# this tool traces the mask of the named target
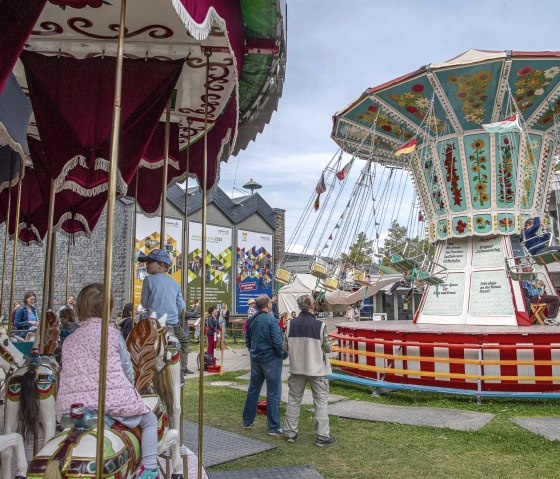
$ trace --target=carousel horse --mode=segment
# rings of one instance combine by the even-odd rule
[[[28,463],[26,458],[23,440],[21,435],[17,433],[9,433],[11,434],[0,435],[0,452],[9,449],[14,449],[16,453],[17,461],[16,475],[13,479],[25,479],[27,472]],[[3,475],[1,479],[11,479],[11,472],[7,475]]]
[[[0,367],[6,375],[5,386],[5,416],[4,433],[9,434],[15,432],[20,432],[26,440],[35,433],[36,427],[40,422],[43,426],[45,441],[54,436],[56,427],[55,414],[55,399],[59,368],[57,363],[51,358],[35,354],[27,358],[11,343],[5,331],[0,330]],[[9,447],[1,452],[2,464],[2,478],[11,478],[11,467],[12,451]],[[48,344],[46,350],[54,349],[52,344]]]
[[[70,477],[95,478],[96,458],[97,419],[94,411],[84,410],[83,405],[74,405],[70,415],[64,415],[61,423],[64,429],[47,443],[30,464],[28,470],[28,479],[60,479]],[[153,384],[157,358],[167,351],[166,336],[158,333],[163,324],[151,318],[140,321],[134,326],[127,340],[134,369],[135,386],[141,394],[144,401],[155,414],[158,420],[158,454],[162,454],[170,448],[172,463],[172,479],[183,479],[183,463],[180,453],[178,431],[169,427],[169,419],[163,403],[153,389]],[[104,471],[103,477],[107,479],[127,479],[134,476],[141,463],[141,428],[129,428],[106,416],[105,422]]]

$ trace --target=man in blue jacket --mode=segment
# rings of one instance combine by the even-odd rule
[[[243,428],[251,428],[255,420],[260,392],[264,381],[266,381],[267,393],[267,406],[268,434],[272,436],[280,436],[284,434],[284,430],[280,426],[280,419],[279,404],[281,396],[281,382],[282,362],[287,356],[284,351],[282,334],[277,321],[271,313],[272,303],[269,297],[263,294],[257,297],[256,304],[259,312],[248,320],[246,334],[246,344],[250,354],[251,366],[251,376],[243,413]]]
[[[537,234],[540,227],[540,217],[533,217],[535,218],[526,220],[524,224],[523,239],[525,243],[525,246],[531,255],[535,255],[551,251],[559,251],[560,249],[558,246],[548,246],[551,234],[549,232],[545,233]]]

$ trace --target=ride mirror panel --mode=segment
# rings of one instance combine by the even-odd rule
[[[505,270],[497,270],[495,271],[476,271],[472,273],[470,293],[469,312],[470,316],[492,318],[496,316],[512,316],[514,312],[511,293],[507,276]]]

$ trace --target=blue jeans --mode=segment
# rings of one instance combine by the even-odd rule
[[[282,363],[282,358],[276,358],[266,363],[260,363],[255,361],[251,361],[251,374],[250,383],[243,412],[243,425],[248,426],[254,423],[257,411],[257,405],[263,382],[266,380],[267,392],[267,408],[268,430],[273,431],[280,429],[280,419],[279,404],[281,397],[281,391],[282,385],[281,381]]]

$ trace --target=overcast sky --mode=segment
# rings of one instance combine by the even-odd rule
[[[219,186],[230,195],[234,186],[240,187],[251,178],[264,186],[259,192],[272,206],[286,210],[287,240],[293,231],[305,205],[311,196],[323,169],[338,148],[330,138],[332,115],[355,99],[366,89],[410,72],[425,64],[445,61],[469,49],[542,51],[559,49],[560,0],[462,0],[288,0],[288,51],[287,72],[283,95],[269,125],[246,150],[222,165]],[[399,222],[406,225],[412,194],[406,192]],[[352,173],[357,178],[358,167]]]

